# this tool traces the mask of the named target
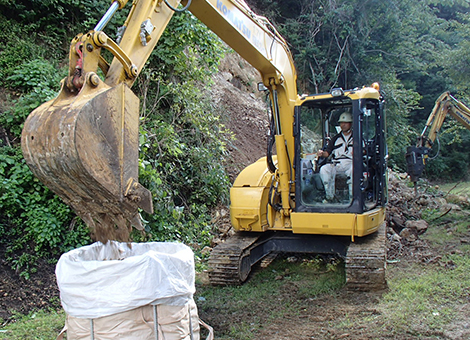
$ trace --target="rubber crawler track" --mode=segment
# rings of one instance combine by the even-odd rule
[[[386,263],[386,228],[384,221],[377,232],[362,238],[358,238],[349,245],[345,261],[346,273],[346,289],[358,291],[376,291],[385,289],[387,287],[385,275]],[[251,269],[250,265],[246,266],[242,260],[249,253],[251,248],[255,245],[260,235],[252,235],[246,234],[236,234],[223,243],[214,248],[209,259],[209,277],[211,285],[238,285],[242,283],[246,280]]]
[[[365,291],[375,291],[384,289],[387,287],[385,275],[386,263],[386,229],[384,221],[376,233],[370,235],[359,239],[351,243],[348,249],[346,259],[346,289],[350,290]]]
[[[210,269],[209,274],[209,280],[212,285],[239,285],[245,281],[247,275],[241,274],[240,266],[241,260],[250,246],[255,243],[258,238],[256,235],[234,235],[228,239],[225,243],[220,244],[214,248],[210,255],[208,264]]]

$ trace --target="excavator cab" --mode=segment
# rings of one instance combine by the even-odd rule
[[[336,96],[329,94],[321,94],[319,99],[306,100],[303,104],[296,109],[296,125],[295,143],[297,152],[296,169],[301,170],[296,172],[296,192],[300,193],[296,206],[296,211],[309,212],[319,212],[324,211],[354,213],[362,213],[385,203],[386,199],[386,154],[384,121],[382,100],[370,98],[355,99],[348,95]],[[340,172],[341,160],[332,155],[326,158],[317,158],[317,152],[328,148],[334,137],[341,132],[339,121],[343,114],[352,118],[352,137],[341,146],[344,157],[349,157],[346,161],[348,169]],[[327,196],[326,185],[331,185],[334,194],[333,198]],[[328,174],[332,177],[328,183]]]

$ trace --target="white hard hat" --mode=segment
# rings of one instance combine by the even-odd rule
[[[343,122],[352,123],[353,120],[352,117],[351,113],[347,112],[343,112],[340,116],[338,121],[339,123]]]

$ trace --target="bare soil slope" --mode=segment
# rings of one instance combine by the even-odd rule
[[[214,84],[211,92],[215,104],[222,110],[221,117],[226,126],[234,133],[234,138],[228,146],[229,155],[227,162],[230,178],[232,182],[241,170],[266,155],[267,137],[269,126],[267,107],[262,94],[257,91],[257,83],[261,81],[259,73],[235,53],[228,53],[222,61],[220,67],[220,72],[214,78]]]

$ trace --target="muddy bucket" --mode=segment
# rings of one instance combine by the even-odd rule
[[[112,88],[101,82],[95,87],[90,85],[88,81],[77,95],[64,86],[57,98],[42,105],[30,114],[25,123],[22,135],[22,148],[25,159],[32,172],[47,186],[65,201],[88,225],[94,233],[94,239],[105,242],[109,239],[126,240],[131,225],[142,228],[138,212],[139,207],[150,213],[153,211],[151,193],[138,183],[139,121],[139,100],[124,83]]]

